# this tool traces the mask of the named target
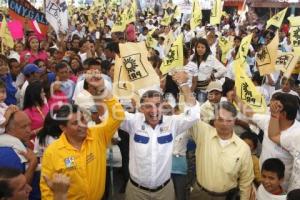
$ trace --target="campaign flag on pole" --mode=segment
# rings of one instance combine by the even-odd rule
[[[7,24],[13,38],[14,39],[22,39],[24,37],[23,26],[21,22],[16,20],[14,20],[7,23]]]
[[[236,59],[241,59],[242,64],[243,63],[247,60],[246,59],[248,53],[252,38],[252,34],[249,34],[249,35],[243,38],[240,45],[238,52],[236,56]]]
[[[284,18],[286,14],[288,8],[286,8],[284,9],[273,16],[267,21],[267,25],[266,28],[268,28],[272,25],[278,28],[280,28],[282,24]]]
[[[214,3],[213,8],[211,10],[210,23],[211,25],[215,25],[220,24],[221,19],[222,15],[223,4],[221,0],[215,0]]]
[[[67,33],[68,29],[68,17],[67,4],[65,0],[46,0],[46,6],[45,8],[46,18],[49,23],[53,28],[57,35],[59,35],[60,31],[62,33]]]
[[[0,32],[0,36],[2,40],[2,44],[3,44],[8,47],[12,48],[14,47],[14,43],[13,38],[10,31],[9,30],[7,24],[6,19],[4,16],[1,24]],[[2,50],[3,52],[3,49]]]
[[[33,24],[29,22],[32,20],[36,20],[38,23],[40,28],[43,35],[47,35],[48,26],[48,22],[47,22],[45,14],[39,11],[26,0],[8,0],[8,5],[9,7],[8,12],[10,17],[14,20],[18,20],[22,22],[26,28],[33,30],[34,30]]]
[[[263,95],[257,90],[254,84],[250,78],[247,75],[243,66],[242,67],[243,63],[240,59],[233,60],[234,64],[235,73],[236,75],[235,84],[237,96],[246,104],[252,108],[254,112],[261,113],[265,113],[267,108],[265,99]]]
[[[290,31],[289,31],[291,35],[291,41],[293,48],[294,52],[299,56],[300,56],[300,16],[296,16],[298,17],[289,17],[290,25]]]
[[[161,25],[165,26],[169,26],[172,20],[172,15],[170,15],[165,11],[164,10],[164,15],[160,22]]]
[[[122,13],[118,13],[116,20],[114,23],[114,24],[111,31],[112,33],[115,32],[123,32],[125,30],[126,26],[126,14]]]
[[[119,44],[120,54],[120,60],[116,60],[115,77],[114,86],[114,90],[116,94],[122,93],[127,95],[139,95],[139,90],[151,87],[155,85],[160,85],[160,80],[157,74],[151,64],[148,60],[147,55],[148,53],[144,42],[136,43],[132,43],[128,42],[123,44],[121,43]]]
[[[279,70],[283,72],[284,74],[282,75],[288,78],[289,78],[293,72],[293,71],[295,68],[299,58],[300,57],[293,52],[282,52],[277,56],[276,63],[276,70]]]
[[[233,42],[229,40],[231,39],[225,37],[221,35],[222,36],[218,37],[218,43],[222,52],[222,56],[221,60],[224,64],[226,60],[226,56],[228,52],[229,52],[233,45]]]
[[[156,47],[158,42],[157,41],[157,40],[152,37],[152,34],[155,32],[156,28],[153,29],[147,33],[146,40],[146,46],[149,48],[154,48]]]
[[[261,76],[268,74],[270,74],[275,71],[275,65],[278,52],[279,38],[278,31],[277,31],[273,39],[268,45],[263,47],[260,52],[257,53],[256,60],[257,67]]]
[[[166,74],[175,68],[182,68],[184,64],[183,47],[183,34],[180,34],[177,38],[175,42],[172,44],[170,49],[168,53],[164,59],[160,69],[163,75]]]
[[[195,30],[195,28],[201,24],[202,16],[202,11],[198,0],[194,0],[193,2],[192,9],[192,14],[191,18],[190,23],[191,30]]]

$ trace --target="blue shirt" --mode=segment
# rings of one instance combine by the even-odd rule
[[[8,105],[8,106],[12,104],[16,105],[17,104],[17,100],[15,96],[15,95],[17,91],[17,90],[13,84],[13,80],[11,75],[9,72],[9,74],[2,76],[1,77],[2,81],[6,84],[6,94],[7,96],[4,102]]]

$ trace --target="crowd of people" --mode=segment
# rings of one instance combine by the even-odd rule
[[[68,33],[56,35],[50,27],[45,37],[39,37],[27,29],[23,40],[15,41],[14,49],[4,48],[0,57],[0,199],[54,199],[58,200],[71,199],[117,199],[111,195],[114,185],[114,179],[121,179],[121,188],[113,193],[125,193],[125,200],[185,200],[189,199],[218,200],[248,199],[267,200],[300,200],[300,124],[298,87],[300,79],[299,73],[286,78],[280,70],[261,77],[256,64],[257,53],[273,39],[278,28],[271,26],[267,29],[264,22],[250,9],[244,20],[236,13],[223,15],[220,25],[212,26],[205,12],[201,23],[193,31],[189,23],[189,16],[183,14],[172,19],[170,25],[164,26],[159,23],[164,13],[160,9],[140,11],[136,13],[136,21],[126,25],[125,32],[111,32],[118,13],[116,8],[101,10],[95,7],[89,7],[73,10]],[[146,90],[140,97],[139,101],[113,96],[115,59],[120,56],[119,44],[129,42],[147,42],[149,35],[156,43],[147,47],[149,60],[160,79],[160,88]],[[245,66],[246,73],[263,96],[268,106],[266,113],[257,113],[237,96],[235,84],[236,75],[233,63],[239,50],[242,39],[250,33],[253,34]],[[166,41],[170,34],[175,38],[182,32],[184,36],[184,66],[163,76],[159,68],[169,52]],[[278,51],[293,52],[288,25],[285,20],[283,24],[278,30],[280,39]],[[111,155],[112,146],[119,148],[121,156],[121,176],[112,176],[109,165],[114,159]],[[220,38],[224,38],[231,43],[230,49],[224,50],[220,44]],[[172,14],[176,9],[171,5],[164,10]]]

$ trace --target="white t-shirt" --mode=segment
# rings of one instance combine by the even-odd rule
[[[280,142],[281,146],[289,151],[290,153],[293,157],[293,168],[292,173],[289,184],[288,191],[291,191],[295,189],[299,189],[300,187],[300,123],[296,120],[293,125],[287,130],[293,131],[292,134],[282,134],[283,132],[281,133]]]
[[[257,191],[256,198],[258,200],[286,200],[286,195],[274,195],[265,190],[265,189],[262,184],[261,184],[258,189]]]
[[[8,107],[3,101],[1,104],[0,102],[0,125],[1,125],[6,121],[6,117],[5,119],[4,115]],[[0,127],[0,134],[3,134],[5,131],[5,127]]]
[[[258,125],[258,127],[264,131],[264,136],[262,146],[262,151],[260,157],[260,169],[264,161],[270,158],[278,158],[284,163],[285,167],[284,181],[282,186],[284,190],[287,190],[289,182],[290,177],[292,172],[293,158],[292,156],[286,149],[275,143],[268,137],[268,130],[270,119],[270,115],[256,114],[254,114],[251,120],[256,124]],[[281,132],[281,135],[284,136],[289,137],[300,132],[299,126],[295,126],[296,124],[295,122],[293,126],[292,126],[286,130]]]
[[[299,99],[299,94],[296,92],[292,90],[291,90],[287,93],[295,96],[297,96]],[[276,93],[285,93],[287,92],[283,92],[282,89],[278,89],[280,90],[275,90],[271,96],[272,96]]]

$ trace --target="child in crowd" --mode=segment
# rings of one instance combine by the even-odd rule
[[[1,80],[0,81],[0,134],[3,134],[5,131],[5,127],[8,121],[8,120],[13,113],[18,110],[18,107],[14,105],[7,106],[4,101],[6,98],[6,87],[5,83]]]
[[[254,182],[255,186],[258,186],[260,184],[261,180],[261,176],[259,166],[259,161],[258,157],[255,154],[257,148],[258,138],[254,133],[248,131],[241,134],[240,138],[246,142],[249,146],[251,150],[252,154],[253,168],[255,177]]]
[[[272,158],[265,160],[265,161],[262,166],[261,179],[262,184],[259,187],[257,191],[257,200],[286,200],[286,196],[285,192],[281,186],[283,182],[284,176],[285,166],[282,161],[276,158]]]

